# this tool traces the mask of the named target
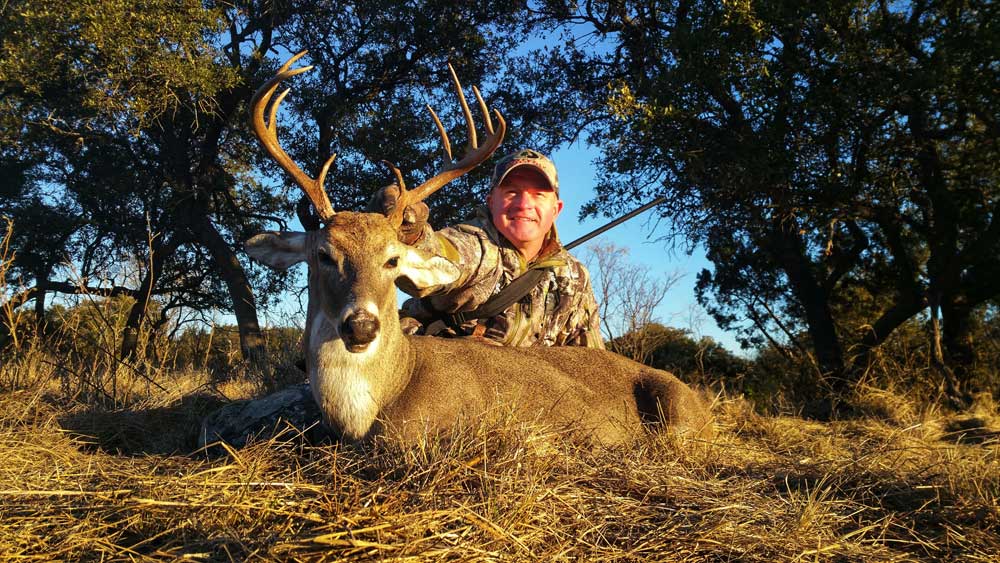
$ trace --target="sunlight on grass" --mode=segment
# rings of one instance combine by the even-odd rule
[[[788,416],[762,417],[743,399],[723,397],[715,406],[721,435],[711,444],[669,434],[653,435],[629,448],[602,450],[584,448],[550,428],[518,424],[501,411],[480,426],[464,426],[416,445],[405,445],[390,437],[361,448],[310,442],[293,430],[209,457],[194,448],[199,418],[221,403],[220,392],[199,373],[179,374],[166,392],[155,389],[128,408],[103,409],[62,398],[57,379],[0,395],[0,553],[25,559],[266,560],[500,560],[703,561],[848,560],[852,561],[991,560],[998,551],[1000,464],[997,454],[995,405],[981,406],[980,418],[991,417],[974,442],[947,429],[956,420],[913,403],[894,407],[903,417],[865,417],[823,424]],[[255,393],[253,385],[232,380],[221,386],[227,399]]]

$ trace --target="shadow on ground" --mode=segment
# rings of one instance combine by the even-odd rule
[[[973,416],[957,418],[950,420],[944,425],[941,440],[954,443],[971,444],[986,446],[992,446],[1000,444],[1000,431],[996,430],[994,422],[986,417]]]
[[[232,402],[208,391],[188,396],[168,407],[108,411],[100,409],[90,409],[61,416],[58,421],[61,428],[82,438],[82,442],[102,451],[118,455],[180,455],[203,454],[210,456],[223,455],[227,451],[219,442],[225,442],[229,447],[240,449],[252,442],[280,436],[284,439],[300,436],[310,443],[321,443],[336,439],[321,425],[321,415],[306,385],[293,385],[259,399]]]
[[[223,398],[207,392],[187,396],[171,406],[142,409],[118,410],[89,409],[66,414],[58,418],[58,423],[64,430],[81,437],[83,442],[105,452],[120,455],[147,455],[151,454],[172,455],[176,454],[189,455],[198,450],[198,437],[204,417],[227,403]]]

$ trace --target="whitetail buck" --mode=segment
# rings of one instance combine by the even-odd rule
[[[441,172],[414,190],[405,190],[400,172],[392,167],[403,194],[388,217],[379,213],[335,212],[321,184],[333,158],[325,163],[316,179],[308,177],[280,147],[276,133],[276,114],[286,91],[270,102],[280,81],[312,68],[288,69],[303,53],[289,60],[253,97],[253,127],[268,152],[300,185],[326,226],[306,233],[288,232],[257,234],[245,244],[250,256],[280,270],[304,260],[308,266],[308,308],[304,336],[307,370],[312,393],[327,423],[334,430],[352,441],[380,433],[390,426],[411,439],[449,427],[463,417],[474,420],[496,406],[508,406],[519,419],[566,427],[606,444],[622,443],[639,436],[645,423],[659,423],[706,437],[713,435],[711,415],[697,394],[670,373],[650,368],[607,351],[580,347],[504,348],[469,339],[451,339],[404,335],[400,328],[395,282],[403,276],[418,289],[451,282],[460,275],[453,263],[397,241],[397,233],[406,205],[418,202],[486,160],[501,144],[507,124],[495,109],[496,128],[479,92],[474,88],[488,135],[478,148],[474,123],[457,77],[451,72],[470,133],[466,156],[453,163],[448,137],[438,117],[430,110],[443,142],[447,163]],[[264,114],[270,103],[269,120]]]

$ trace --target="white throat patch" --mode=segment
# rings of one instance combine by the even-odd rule
[[[352,439],[359,439],[367,433],[379,410],[379,399],[365,372],[382,336],[377,337],[363,353],[352,353],[347,350],[339,334],[338,324],[319,310],[312,320],[309,337],[311,350],[307,351],[310,383],[313,395],[327,422]]]

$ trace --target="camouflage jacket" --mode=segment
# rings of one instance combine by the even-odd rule
[[[554,227],[538,256],[530,264],[494,227],[484,207],[472,221],[434,232],[427,227],[417,246],[446,258],[457,265],[461,271],[459,279],[449,285],[427,288],[421,291],[401,283],[402,290],[420,299],[411,299],[404,303],[402,314],[416,319],[427,326],[442,314],[474,310],[528,269],[543,268],[547,271],[539,283],[523,298],[502,313],[487,319],[469,321],[459,326],[448,327],[448,333],[459,336],[477,335],[502,345],[515,346],[580,346],[604,348],[600,332],[598,307],[591,286],[589,274],[584,265],[561,246]]]

